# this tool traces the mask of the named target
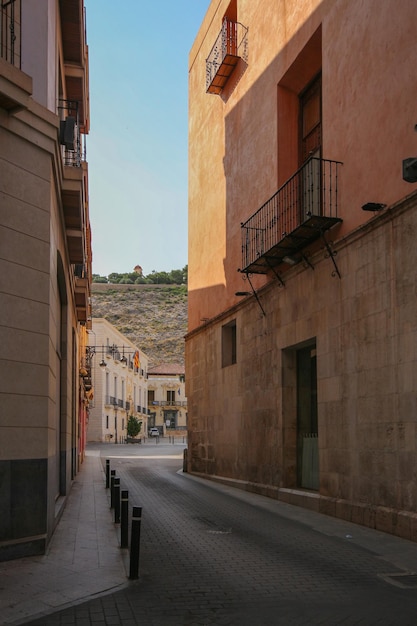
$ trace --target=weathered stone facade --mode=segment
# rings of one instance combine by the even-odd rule
[[[211,4],[190,56],[190,181],[189,332],[186,338],[186,360],[189,433],[188,470],[292,503],[417,540],[417,495],[414,487],[417,470],[417,372],[416,259],[417,197],[415,186],[401,180],[401,160],[416,151],[410,104],[415,95],[410,87],[407,68],[400,63],[407,49],[416,51],[408,25],[413,13],[412,3],[386,3],[383,17],[376,2],[368,2],[366,12],[360,2],[309,2],[310,10],[299,15],[296,1],[286,3],[285,15],[272,0],[263,3],[262,14],[251,2],[240,0],[235,18],[248,27],[249,62],[218,96],[205,94],[203,62],[232,3]],[[261,277],[250,273],[262,259],[276,259],[257,239],[258,255],[246,273],[241,253],[252,233],[241,236],[242,226],[298,169],[299,120],[305,89],[319,73],[321,81],[320,157],[340,160],[337,220],[323,237],[295,248],[297,264],[291,267],[283,259]],[[378,103],[378,116],[393,130],[400,122],[395,104],[401,93],[405,102],[402,123],[408,128],[381,145],[382,129],[373,117],[372,89],[377,93],[384,76],[386,98]],[[390,56],[367,66],[364,56],[366,33],[369,41],[390,41]],[[360,208],[374,199],[382,203],[373,214]],[[284,218],[281,209],[272,209],[270,225]],[[244,276],[248,296],[237,296]],[[349,38],[353,31],[358,48],[350,48]],[[322,173],[320,194],[326,195]],[[399,24],[403,24],[403,38],[398,37]],[[203,121],[211,133],[201,132]]]

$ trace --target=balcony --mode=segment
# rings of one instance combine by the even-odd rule
[[[241,226],[242,240],[242,273],[251,273],[266,274],[289,258],[295,263],[304,258],[303,250],[312,243],[324,235],[326,231],[342,221],[337,215],[338,207],[338,173],[340,162],[314,158],[310,158],[284,185]]]
[[[61,193],[63,209],[66,231],[70,264],[84,264],[87,252],[85,214],[85,182],[86,170],[83,168],[64,168],[64,174]]]
[[[171,401],[152,401],[149,403],[153,406],[168,407],[183,407],[188,405],[187,401],[181,401],[173,400]]]
[[[206,92],[213,94],[220,94],[228,81],[239,61],[241,59],[247,63],[248,54],[247,37],[247,28],[238,22],[224,19],[222,28],[210,53],[206,61]]]
[[[81,101],[77,100],[71,100],[59,99],[58,111],[60,118],[60,129],[59,138],[62,151],[63,162],[65,166],[76,167],[81,167],[82,163],[86,161],[86,141],[85,137],[82,133],[82,127],[80,117]]]
[[[74,295],[78,321],[83,324],[86,324],[91,315],[90,292],[90,282],[87,269],[82,265],[75,265],[74,269],[75,286]]]
[[[20,70],[21,64],[21,0],[9,0],[1,2],[0,9],[0,57]]]
[[[9,114],[13,114],[28,107],[32,90],[32,78],[20,70],[21,66],[21,0],[13,0],[0,3],[0,108],[7,110]]]
[[[63,53],[65,68],[65,81],[67,97],[72,100],[76,100],[80,103],[79,112],[80,123],[82,132],[89,132],[88,67],[88,48],[86,42],[85,13],[82,0],[60,0],[60,9]]]

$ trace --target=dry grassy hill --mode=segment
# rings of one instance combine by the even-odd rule
[[[111,323],[124,335],[146,353],[152,367],[161,363],[179,363],[184,364],[184,337],[187,331],[187,286],[171,285],[137,285],[92,283],[92,307],[93,317],[103,317]]]

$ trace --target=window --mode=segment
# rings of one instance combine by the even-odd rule
[[[322,64],[322,38],[321,27],[319,27],[282,78],[278,84],[277,112],[278,130],[278,186],[283,185],[311,155],[320,157],[321,137],[321,86],[320,75]]]
[[[222,368],[236,363],[236,319],[227,324],[222,327]]]
[[[319,75],[300,96],[300,138],[301,142],[300,153],[300,166],[312,156],[317,158],[321,158],[321,76]]]
[[[152,404],[155,400],[155,391],[153,390],[148,390],[148,404]]]
[[[172,404],[175,402],[175,391],[167,391],[167,401]]]
[[[109,427],[109,417],[110,416],[106,415],[106,429],[110,428]]]

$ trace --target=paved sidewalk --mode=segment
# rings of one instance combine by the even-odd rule
[[[27,623],[31,619],[76,604],[111,591],[116,591],[128,584],[124,559],[126,551],[121,551],[109,504],[109,494],[105,487],[105,478],[99,450],[88,450],[79,473],[75,479],[65,508],[45,555],[26,558],[0,563],[0,621],[2,625]]]

